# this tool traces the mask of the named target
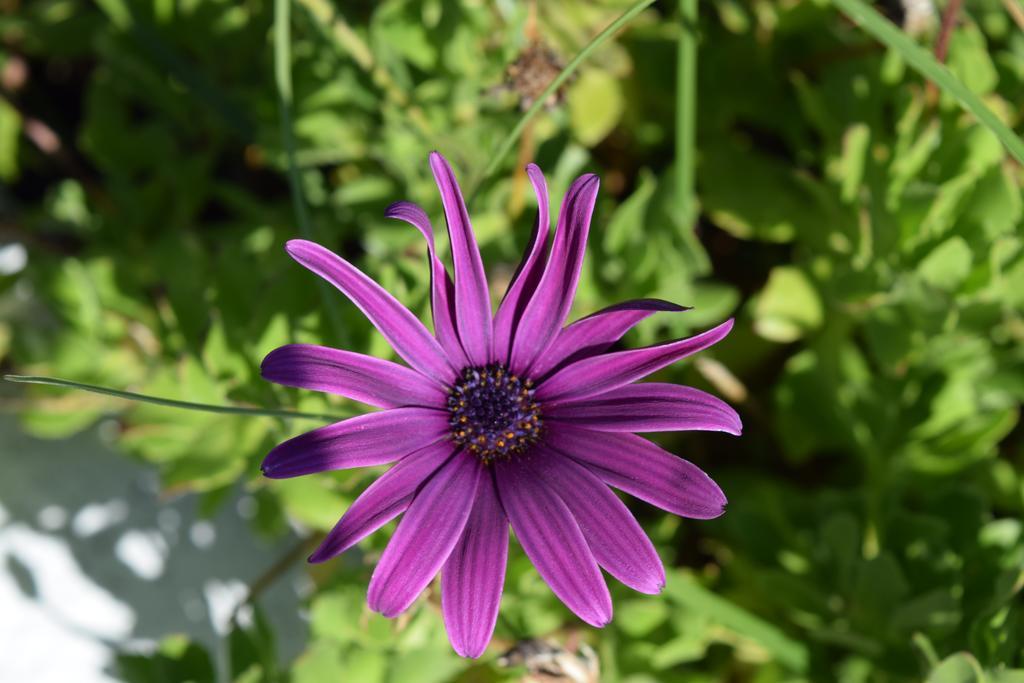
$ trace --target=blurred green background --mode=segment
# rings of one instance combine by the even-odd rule
[[[726,397],[745,418],[743,437],[693,433],[658,435],[662,444],[708,470],[731,499],[727,514],[711,523],[682,520],[630,503],[670,569],[664,594],[643,597],[614,584],[616,620],[602,631],[587,628],[563,608],[514,546],[495,641],[479,662],[458,659],[446,643],[435,589],[396,622],[371,614],[364,606],[365,585],[390,530],[336,561],[312,568],[301,562],[311,538],[329,528],[377,472],[361,470],[279,481],[261,479],[257,463],[274,444],[316,422],[183,411],[46,387],[2,386],[3,421],[0,550],[28,605],[38,566],[11,551],[15,527],[41,543],[63,539],[84,572],[131,605],[159,602],[144,628],[121,627],[95,639],[112,653],[102,680],[411,682],[551,680],[497,656],[525,639],[546,637],[565,662],[599,661],[601,681],[923,681],[949,683],[1024,681],[1023,432],[1018,423],[1024,388],[1024,172],[990,132],[824,0],[658,1],[590,56],[498,159],[495,152],[542,88],[630,3],[613,0],[544,2],[257,0],[0,0],[0,361],[6,373],[46,375],[189,401],[353,414],[362,408],[321,395],[272,386],[258,377],[262,355],[287,342],[317,342],[387,357],[391,352],[355,308],[285,256],[283,242],[305,232],[359,265],[425,318],[429,310],[425,244],[415,231],[381,216],[391,200],[418,200],[442,226],[426,153],[444,152],[472,195],[470,209],[495,293],[503,291],[531,229],[535,204],[521,167],[533,160],[547,172],[556,202],[576,174],[593,171],[603,179],[574,317],[626,298],[661,297],[695,309],[653,318],[625,339],[631,347],[679,336],[736,315],[737,329],[715,349],[662,374]],[[947,65],[1002,120],[1020,132],[1024,118],[1024,6],[1017,0],[957,1],[943,31],[944,4],[905,0],[876,7],[929,52],[948,40]],[[60,519],[117,493],[128,473],[150,479],[119,520],[155,536],[167,562],[143,589],[100,569],[113,548],[75,535]],[[184,594],[222,565],[235,582],[227,608],[184,621],[169,618]],[[42,635],[1,605],[5,661]],[[176,546],[160,516],[170,508],[194,517],[191,551]],[[212,539],[195,527],[228,515],[230,530]],[[247,583],[257,594],[233,618]]]

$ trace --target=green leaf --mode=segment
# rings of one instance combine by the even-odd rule
[[[571,127],[576,138],[585,146],[592,147],[605,138],[619,122],[624,108],[623,94],[616,78],[607,72],[595,69],[586,71],[570,89],[567,97]]]
[[[17,177],[19,170],[18,155],[21,130],[21,115],[5,100],[0,98],[0,179],[10,183]]]
[[[705,629],[697,628],[689,632],[674,638],[664,643],[658,644],[651,658],[651,665],[657,670],[664,670],[684,663],[697,661],[706,656],[709,644],[708,640],[705,636],[706,630],[706,625]]]
[[[429,31],[414,13],[406,11],[404,16],[398,11],[388,11],[386,9],[373,18],[373,45],[378,55],[392,50],[419,68],[429,71],[434,69],[437,59],[437,44],[430,40]]]
[[[336,523],[350,502],[348,499],[331,488],[331,479],[324,477],[298,477],[289,479],[276,480],[271,483],[272,487],[281,498],[286,511],[296,519],[314,530],[329,531]]]
[[[151,654],[118,654],[116,660],[118,670],[122,678],[128,683],[153,683],[157,681],[171,681],[183,683],[214,683],[216,677],[212,660],[208,652],[202,646],[190,641],[185,635],[171,635],[161,641],[156,651]]]
[[[813,284],[800,269],[789,266],[778,266],[771,271],[767,284],[758,296],[753,311],[755,331],[764,338],[776,342],[787,343],[798,339],[821,326],[824,314],[821,300]]]
[[[823,547],[828,551],[830,560],[834,563],[837,572],[836,577],[840,586],[845,590],[850,589],[853,576],[860,554],[861,535],[858,521],[853,515],[846,513],[838,513],[829,517],[823,522],[819,535]]]
[[[365,601],[365,593],[354,587],[342,587],[342,588],[321,592],[312,602],[310,619],[312,632],[319,637],[345,643],[355,640],[360,632],[358,625]]]
[[[446,642],[423,646],[392,660],[389,673],[388,680],[393,683],[444,683],[453,679],[454,675],[463,667],[463,661],[453,653]],[[436,616],[431,625],[431,631],[434,636],[441,635],[442,625],[436,622]]]
[[[291,670],[291,683],[321,683],[325,681],[340,681],[345,679],[347,673],[342,658],[340,649],[336,644],[320,640],[313,643],[296,661]]]
[[[387,679],[388,659],[384,653],[368,650],[350,650],[344,659],[344,666],[348,680],[370,683],[383,683]]]
[[[962,216],[962,220],[968,223],[980,226],[983,237],[987,240],[993,240],[999,237],[1013,232],[1024,214],[1024,200],[1021,190],[1009,169],[997,166],[990,169],[978,182],[969,203]]]
[[[821,235],[824,226],[838,227],[831,207],[826,204],[817,180],[794,172],[790,165],[741,145],[729,143],[713,145],[702,157],[697,179],[705,209],[716,224],[739,239],[779,242],[791,242],[799,235]],[[742,176],[736,174],[737,168],[743,168]]]
[[[1024,669],[1000,669],[991,670],[987,672],[987,679],[988,683],[1024,683]]]
[[[900,139],[889,169],[890,180],[886,198],[887,205],[893,209],[899,206],[900,199],[908,184],[922,173],[926,165],[938,148],[942,139],[942,127],[939,121],[933,120],[915,135],[917,117],[921,114],[917,107],[909,107],[899,125]]]
[[[617,606],[617,612],[616,616],[620,621],[622,632],[636,638],[643,638],[667,621],[669,608],[663,600],[641,599],[629,601]]]
[[[954,236],[943,242],[929,253],[918,266],[917,271],[920,276],[925,282],[934,287],[946,291],[956,291],[966,278],[970,271],[973,258],[971,250],[962,237]]]
[[[684,573],[676,571],[671,573],[665,588],[665,595],[671,601],[713,621],[743,637],[751,640],[763,647],[782,664],[798,673],[806,671],[809,663],[809,654],[805,646],[787,635],[777,627],[728,600],[715,594]]]
[[[925,683],[987,683],[988,679],[975,658],[968,653],[958,653],[943,660],[929,673]]]
[[[645,239],[646,216],[651,199],[654,195],[657,185],[653,175],[647,171],[640,175],[638,184],[634,192],[619,205],[608,221],[607,227],[604,232],[603,247],[608,254],[617,254],[623,251],[627,245],[637,241],[641,242]]]
[[[983,34],[974,23],[966,23],[950,33],[947,62],[949,71],[977,95],[986,95],[994,90],[998,82],[998,75]]]
[[[269,683],[278,679],[275,645],[275,638],[270,626],[262,611],[257,605],[252,605],[251,621],[244,624],[242,618],[234,624],[227,638],[230,670],[233,679],[243,676],[252,676],[251,670],[259,670],[261,674],[259,680]]]
[[[880,629],[891,628],[890,619],[893,605],[899,604],[907,595],[910,589],[899,563],[890,553],[884,552],[860,563],[855,575],[852,596],[852,608],[869,626]]]
[[[978,174],[974,171],[967,171],[945,182],[939,187],[934,200],[920,225],[916,226],[907,242],[912,247],[925,240],[942,237],[953,228],[967,204],[968,200],[978,181]]]
[[[855,200],[864,178],[865,168],[868,158],[871,135],[871,130],[866,124],[860,123],[849,127],[843,136],[841,156],[835,170],[835,176],[839,179],[841,186],[840,194],[843,201],[849,203]]]
[[[360,647],[374,647],[392,641],[394,635],[393,622],[376,613],[371,612],[366,606],[366,591],[362,574],[360,571],[354,575],[359,578],[358,582],[350,575],[346,583],[335,588],[323,591],[313,599],[311,607],[311,630],[317,637],[344,645],[356,644]]]

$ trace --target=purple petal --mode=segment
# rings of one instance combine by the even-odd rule
[[[604,482],[638,498],[676,515],[699,519],[710,519],[720,516],[724,512],[727,501],[720,488],[697,466],[666,451],[649,441],[633,434],[596,432],[560,424],[557,429],[551,429],[544,439],[547,445],[583,464]]]
[[[604,352],[616,342],[635,325],[658,311],[681,312],[690,308],[657,299],[638,299],[615,304],[573,323],[559,332],[551,344],[531,367],[530,374],[535,377],[542,377],[553,369]]]
[[[560,422],[568,422],[597,431],[624,432],[645,432],[690,430],[721,431],[736,435],[742,432],[742,423],[737,413],[721,399],[691,387],[662,383],[641,383],[622,387],[582,401],[569,401],[545,407],[545,417]]]
[[[480,481],[476,500],[462,536],[442,569],[442,610],[449,639],[455,651],[463,657],[477,658],[481,655],[489,643],[496,623],[505,575],[509,540],[509,524],[497,496],[493,479],[489,472],[485,472]]]
[[[425,212],[418,206],[410,202],[395,202],[385,212],[385,216],[406,222],[419,230],[427,242],[431,273],[431,305],[435,336],[453,364],[459,368],[469,365],[455,327],[454,300],[454,285],[445,267],[437,255],[432,226]]]
[[[551,253],[540,282],[522,316],[513,345],[510,361],[511,367],[518,373],[527,369],[548,345],[567,318],[574,297],[585,250],[588,233],[599,185],[598,176],[587,174],[576,180],[570,188],[563,202]]]
[[[417,370],[444,383],[452,380],[454,373],[440,345],[418,319],[381,286],[345,260],[322,246],[305,240],[290,240],[285,248],[297,262],[325,279],[349,297],[383,335],[399,355]]]
[[[416,495],[384,552],[373,573],[368,590],[369,607],[387,617],[394,617],[407,609],[438,572],[449,556],[461,536],[476,497],[480,476],[485,468],[478,459],[464,452],[458,452],[428,481]]]
[[[431,152],[430,165],[440,192],[447,223],[454,265],[456,322],[462,346],[471,362],[477,365],[485,365],[491,361],[492,331],[492,315],[487,280],[466,207],[452,169],[445,159],[438,152]]]
[[[543,273],[546,261],[545,254],[550,226],[548,189],[542,171],[534,164],[529,164],[525,170],[533,186],[538,205],[538,214],[530,243],[502,301],[498,308],[494,323],[495,347],[495,357],[503,362],[507,362],[515,332],[524,310],[535,290]]]
[[[445,408],[446,395],[441,386],[415,371],[401,365],[361,354],[316,345],[292,344],[280,347],[269,353],[262,362],[261,373],[264,378],[282,385],[333,393],[382,408],[416,405],[440,408]]]
[[[447,436],[450,430],[447,411],[416,407],[403,407],[358,416],[310,431],[279,444],[265,458],[261,466],[264,475],[270,478],[288,478],[322,471],[379,465],[391,462]]]
[[[586,358],[563,368],[539,385],[537,395],[540,400],[547,402],[582,399],[609,391],[642,378],[685,357],[709,347],[724,338],[732,328],[734,320],[730,319],[715,328],[693,337],[647,347],[616,352]]]
[[[624,584],[642,593],[656,594],[665,586],[665,573],[660,559],[651,542],[626,506],[599,478],[577,462],[556,452],[548,450],[537,454],[533,461],[543,473],[544,483],[550,486],[562,499],[571,511],[599,565]]]
[[[453,447],[448,441],[441,441],[407,455],[370,485],[352,504],[309,559],[311,563],[323,562],[344,552],[406,510],[420,486],[453,455]]]
[[[521,459],[496,463],[495,472],[501,501],[519,541],[541,576],[560,600],[584,621],[596,627],[602,627],[612,619],[611,598],[596,561],[576,521],[565,503],[537,478],[538,472]]]

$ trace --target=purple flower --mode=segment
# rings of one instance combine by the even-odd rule
[[[384,336],[408,366],[346,351],[311,345],[286,345],[271,352],[262,363],[262,376],[276,383],[337,394],[384,409],[322,427],[279,444],[261,465],[266,477],[287,478],[321,471],[396,463],[354,502],[309,560],[318,563],[340,554],[400,514],[404,515],[373,573],[368,590],[368,606],[390,618],[406,610],[440,571],[443,613],[450,641],[460,656],[478,657],[492,636],[502,593],[511,525],[527,555],[558,598],[584,621],[599,628],[611,621],[612,605],[600,568],[636,591],[655,594],[665,585],[665,573],[655,548],[609,485],[677,515],[705,520],[721,515],[727,501],[721,490],[703,471],[632,432],[709,430],[740,434],[741,422],[735,411],[718,398],[689,387],[637,380],[720,341],[731,330],[732,320],[694,337],[633,350],[608,351],[632,326],[656,312],[685,310],[668,302],[648,298],[616,304],[564,327],[575,293],[599,183],[596,175],[583,175],[568,189],[550,247],[547,185],[539,168],[527,167],[540,207],[530,246],[494,316],[485,272],[459,186],[447,161],[435,151],[429,161],[441,194],[454,261],[454,282],[436,254],[431,224],[422,208],[403,201],[390,206],[386,215],[410,223],[426,237],[429,253],[434,334],[376,282],[328,249],[301,239],[287,243],[288,254],[346,294]]]

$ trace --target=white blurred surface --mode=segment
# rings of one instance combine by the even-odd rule
[[[250,500],[228,501],[212,520],[198,519],[193,497],[161,502],[152,470],[107,449],[92,430],[69,440],[47,441],[24,436],[10,417],[0,418],[0,615],[0,683],[105,683],[118,680],[112,659],[117,649],[145,650],[165,635],[184,632],[207,646],[215,657],[235,605],[245,596],[245,587],[295,541],[291,538],[272,544],[257,540],[248,527]],[[279,655],[287,661],[301,649],[306,630],[298,615],[299,601],[294,589],[300,566],[281,578],[260,602],[278,635]]]
[[[123,641],[129,637],[136,620],[133,610],[110,593],[94,583],[84,573],[66,545],[54,538],[17,523],[0,526],[0,557],[9,568],[15,562],[31,582],[35,597],[28,597],[13,571],[0,573],[0,642],[4,643],[4,653],[0,660],[0,681],[43,683],[63,683],[71,680],[106,682],[116,680],[102,671],[109,660],[109,652],[103,641]]]

